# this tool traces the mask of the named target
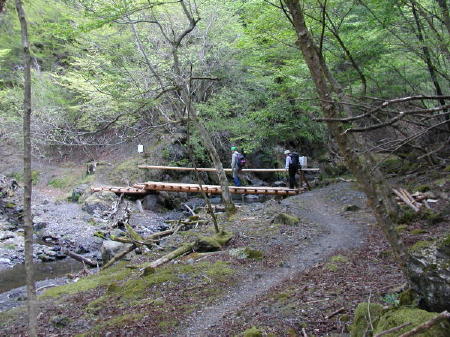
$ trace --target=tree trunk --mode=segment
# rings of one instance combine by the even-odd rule
[[[24,207],[23,212],[25,239],[25,260],[28,310],[28,317],[29,335],[32,337],[37,336],[36,301],[36,290],[34,281],[33,258],[33,232],[31,208],[32,184],[31,159],[31,67],[31,59],[27,27],[27,22],[21,0],[15,0],[16,7],[21,27],[22,42],[24,54],[24,106],[23,117],[24,165]]]
[[[390,191],[385,183],[385,179],[377,167],[371,155],[358,150],[361,146],[360,142],[354,135],[345,133],[340,122],[327,121],[330,133],[339,146],[339,152],[344,158],[347,166],[353,173],[364,190],[378,223],[399,259],[401,266],[406,274],[405,264],[408,258],[404,245],[395,229],[394,220],[398,210],[396,205],[390,197]],[[297,41],[316,87],[322,109],[326,118],[335,118],[352,108],[345,103],[349,99],[334,85],[335,81],[326,80],[330,74],[306,25],[302,8],[298,0],[283,0],[290,14],[299,41]]]
[[[446,0],[437,0],[442,12],[442,19],[447,29],[448,34],[450,35],[450,20],[449,11]]]

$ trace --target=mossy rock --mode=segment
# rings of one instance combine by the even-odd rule
[[[399,302],[400,306],[417,306],[419,299],[417,294],[413,289],[409,289],[402,292],[399,297]]]
[[[228,254],[238,259],[262,259],[264,254],[260,251],[246,247],[245,248],[241,248],[231,249]]]
[[[209,237],[203,236],[198,237],[196,244],[196,251],[201,252],[206,252],[215,251],[219,250],[224,246],[232,239],[233,235],[234,234],[226,232],[223,232],[219,233]]]
[[[295,226],[299,225],[300,221],[300,219],[294,216],[284,213],[279,213],[272,221],[272,223],[278,224],[282,224],[291,226]]]
[[[401,307],[401,308],[390,310],[386,313],[382,314],[375,329],[374,334],[377,334],[389,329],[399,326],[409,321],[411,324],[404,328],[384,336],[391,337],[397,337],[411,330],[415,327],[437,316],[439,314],[429,312],[415,308],[407,308]],[[450,324],[447,322],[442,322],[441,324],[437,324],[421,333],[414,335],[416,337],[446,337],[450,336],[449,332],[450,330]]]
[[[263,335],[262,331],[258,328],[257,327],[253,327],[244,331],[242,336],[245,337],[262,337]]]
[[[383,312],[383,308],[382,305],[374,303],[359,303],[355,311],[353,324],[350,326],[351,332],[351,337],[359,337],[372,336],[371,325],[375,326]],[[370,317],[368,316],[370,312]]]
[[[410,253],[416,253],[422,251],[422,250],[430,247],[433,243],[433,241],[418,241],[412,246],[408,249]]]
[[[63,328],[67,326],[71,321],[68,317],[61,315],[56,315],[58,316],[53,316],[50,320],[50,321],[54,327],[59,328]]]

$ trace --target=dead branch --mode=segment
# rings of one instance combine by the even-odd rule
[[[140,271],[142,272],[147,268],[155,268],[172,260],[193,250],[196,244],[195,242],[191,243],[185,244],[184,245],[156,260],[141,268]]]
[[[402,329],[403,328],[411,324],[412,323],[408,322],[401,325],[384,331],[378,334],[373,337],[380,337]]]
[[[345,310],[345,308],[343,307],[340,308],[330,314],[326,316],[326,319],[329,319],[341,312]]]
[[[305,328],[302,328],[302,333],[304,337],[308,337],[307,333],[306,332]]]
[[[195,214],[193,210],[186,204],[183,204],[194,217],[195,215]]]
[[[87,258],[73,252],[68,250],[64,251],[65,254],[78,261],[86,264],[92,267],[97,267],[98,265],[98,264]]]
[[[430,328],[434,325],[443,320],[449,319],[450,317],[450,313],[446,311],[444,311],[432,319],[416,327],[408,332],[404,333],[398,337],[409,337],[421,332]]]
[[[416,212],[419,212],[420,208],[415,205],[416,202],[414,200],[409,194],[406,190],[402,189],[396,190],[397,189],[392,189],[395,194],[404,202],[409,206]]]

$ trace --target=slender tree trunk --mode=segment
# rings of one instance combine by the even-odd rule
[[[327,122],[330,133],[338,144],[340,153],[344,158],[347,166],[355,176],[366,193],[369,203],[374,212],[376,218],[396,254],[403,269],[406,273],[405,264],[408,258],[404,245],[395,229],[395,224],[393,220],[397,214],[397,207],[390,196],[390,192],[383,176],[376,166],[374,161],[370,154],[366,154],[357,150],[361,147],[359,141],[354,135],[345,133],[339,122]],[[298,0],[283,0],[291,16],[291,20],[297,34],[297,41],[316,87],[322,109],[326,118],[335,118],[351,108],[344,103],[349,100],[339,88],[335,87],[334,82],[327,78],[330,74],[306,25],[303,10]]]
[[[36,292],[34,280],[33,251],[33,232],[31,208],[32,185],[31,162],[31,68],[31,59],[26,19],[21,0],[16,0],[16,7],[21,26],[22,43],[24,54],[24,100],[23,123],[24,157],[24,208],[23,212],[25,239],[25,257],[26,279],[27,290],[28,318],[29,335],[32,337],[37,336],[36,301]]]
[[[0,15],[3,11],[5,6],[6,0],[0,0]]]
[[[450,35],[450,20],[449,11],[447,3],[447,0],[437,0],[442,12],[442,19],[447,29],[448,34]]]

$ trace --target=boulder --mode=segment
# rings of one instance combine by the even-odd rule
[[[145,196],[142,201],[142,206],[144,210],[150,210],[154,211],[157,209],[158,205],[158,195],[156,194],[149,194]]]
[[[102,260],[104,264],[108,262],[111,258],[117,254],[120,250],[125,249],[130,245],[128,244],[124,244],[116,241],[108,240],[104,240],[102,246],[100,250],[102,258]]]
[[[440,312],[444,310],[450,311],[450,271],[449,267],[450,255],[450,233],[442,239],[435,242],[427,242],[427,244],[422,244],[418,243],[410,249],[410,259],[407,265],[411,287],[418,293],[421,298],[424,308],[433,311]]]
[[[80,198],[85,192],[89,190],[89,185],[85,184],[83,184],[76,187],[72,190],[72,193],[69,199],[74,202],[78,202]]]
[[[82,209],[90,214],[94,214],[97,211],[107,211],[110,209],[113,202],[117,201],[118,197],[115,193],[107,191],[103,191],[94,193],[85,199]]]
[[[300,222],[299,218],[296,217],[285,213],[279,213],[272,221],[272,223],[277,224],[283,224],[291,226],[297,226]]]

